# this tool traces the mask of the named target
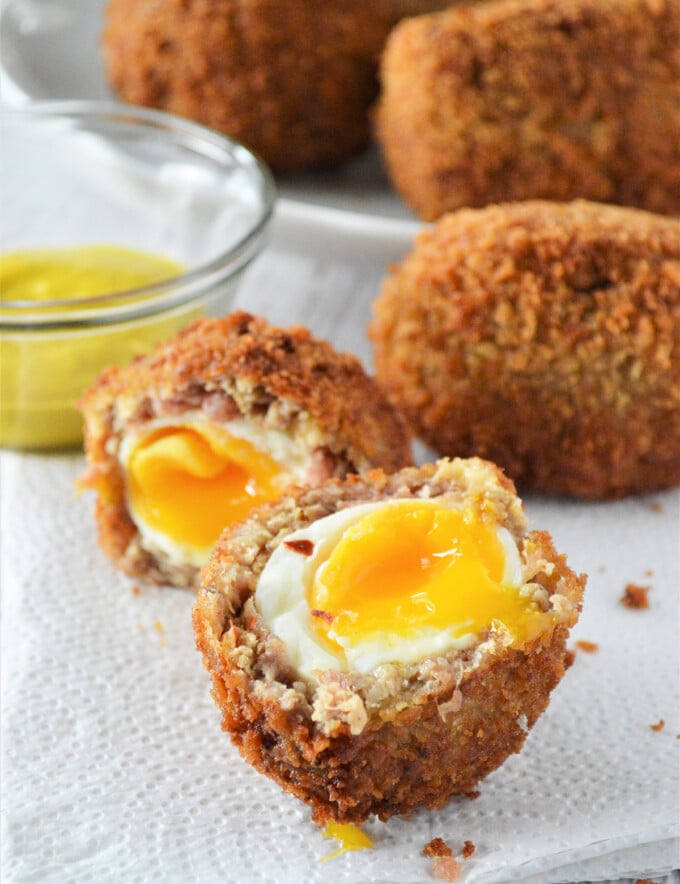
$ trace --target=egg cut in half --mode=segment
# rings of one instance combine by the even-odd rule
[[[568,665],[567,634],[579,615],[585,577],[573,574],[545,531],[530,531],[514,486],[494,464],[474,458],[441,461],[388,474],[378,471],[296,490],[222,534],[203,573],[193,617],[197,643],[213,681],[213,694],[223,713],[224,726],[246,760],[311,806],[315,821],[360,822],[373,814],[382,819],[420,807],[439,808],[454,794],[465,794],[522,745]]]
[[[541,633],[552,615],[543,612],[533,599],[522,594],[522,567],[516,543],[506,528],[483,521],[472,512],[449,506],[443,500],[393,500],[355,506],[325,517],[290,535],[271,555],[259,579],[254,601],[266,625],[285,642],[290,660],[305,677],[326,669],[367,673],[382,663],[413,663],[427,656],[469,647],[492,629],[507,636],[510,644],[521,644]]]
[[[198,567],[204,565],[223,528],[245,518],[253,507],[277,498],[293,481],[303,481],[309,466],[310,455],[300,441],[281,431],[259,427],[239,418],[221,425],[206,421],[199,413],[185,415],[181,421],[156,421],[146,427],[144,433],[127,437],[121,447],[121,465],[127,477],[127,502],[130,514],[147,548],[156,548],[176,562],[187,562]]]
[[[110,369],[101,376],[79,403],[85,420],[85,449],[88,465],[79,485],[97,492],[96,514],[101,548],[123,572],[140,580],[179,586],[193,586],[222,530],[246,517],[253,507],[276,499],[295,483],[313,484],[378,466],[395,470],[411,460],[410,439],[403,422],[355,357],[337,352],[329,343],[315,338],[304,328],[278,329],[247,313],[237,312],[222,319],[200,320],[124,367]]]

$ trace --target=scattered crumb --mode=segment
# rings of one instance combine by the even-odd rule
[[[658,884],[658,882],[656,882],[651,879],[637,879],[635,883],[636,884]]]
[[[463,859],[467,860],[474,852],[477,846],[470,840],[466,840],[464,843],[462,853]]]
[[[428,842],[423,849],[423,855],[430,857],[448,857],[452,856],[452,851],[448,844],[442,838],[438,837]]]
[[[663,512],[664,508],[662,503],[658,501],[654,501],[656,502],[651,503],[650,507],[654,512],[661,513]]]
[[[134,584],[131,588],[131,594],[135,596],[139,596],[142,592],[139,586],[135,585]]]
[[[599,645],[593,642],[585,640],[577,640],[576,643],[576,647],[580,650],[584,652],[589,654],[594,653],[599,649]]]
[[[665,721],[661,718],[658,723],[651,725],[650,724],[650,729],[656,732],[660,731],[664,728],[665,724]]]
[[[598,569],[599,574],[600,573],[604,573],[606,572],[606,568],[604,565],[600,565]]]
[[[626,607],[633,609],[645,609],[649,607],[649,603],[647,595],[651,588],[638,585],[633,583],[628,583],[625,588],[624,593],[619,602]]]
[[[461,868],[458,862],[451,856],[437,856],[432,858],[432,872],[434,877],[445,882],[455,882],[460,880],[461,876]]]
[[[314,551],[314,546],[313,542],[307,539],[303,539],[299,540],[284,540],[283,545],[295,552],[305,556],[311,556]]]
[[[649,577],[653,577],[654,575],[654,570],[650,568],[645,571],[645,576]]]
[[[160,641],[160,647],[166,647],[167,644],[164,638],[164,628],[163,623],[158,619],[154,624],[154,628],[161,638]]]

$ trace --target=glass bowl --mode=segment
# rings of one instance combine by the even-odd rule
[[[81,442],[82,422],[75,404],[96,377],[109,365],[124,364],[198,317],[226,314],[234,301],[239,275],[264,246],[275,199],[275,188],[268,168],[245,147],[218,133],[164,113],[112,103],[75,101],[39,104],[2,110],[0,205],[0,253],[71,249],[105,246],[168,258],[175,266],[154,284],[96,295],[44,300],[3,294],[0,264],[0,446],[28,449],[51,449],[75,446]]]

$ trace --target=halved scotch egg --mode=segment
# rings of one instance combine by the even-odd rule
[[[382,819],[420,807],[440,808],[455,794],[465,794],[521,746],[567,667],[566,638],[579,615],[586,576],[573,574],[545,531],[527,532],[527,521],[513,485],[494,464],[476,458],[445,460],[388,474],[380,470],[295,491],[224,533],[205,568],[193,615],[197,646],[212,677],[213,692],[232,740],[247,761],[311,806],[315,821],[360,822],[373,814]]]
[[[140,579],[181,586],[194,584],[223,528],[245,518],[253,507],[278,499],[293,484],[315,484],[325,479],[380,466],[394,469],[410,462],[410,440],[402,422],[355,357],[342,354],[300,327],[284,330],[271,327],[262,319],[239,312],[220,320],[201,320],[126,367],[107,371],[84,396],[80,404],[85,420],[85,448],[89,466],[79,485],[97,491],[96,513],[101,547],[121,570]]]

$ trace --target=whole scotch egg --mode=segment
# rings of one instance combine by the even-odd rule
[[[253,507],[278,498],[292,483],[310,483],[378,466],[393,469],[410,462],[410,441],[405,426],[355,357],[338,352],[300,326],[282,330],[246,313],[237,312],[223,319],[199,320],[145,356],[103,374],[79,403],[85,419],[85,450],[89,466],[79,485],[97,491],[96,515],[102,549],[123,572],[140,579],[180,586],[193,586],[223,528],[246,517]]]
[[[526,519],[512,484],[494,464],[474,458],[441,461],[387,475],[379,470],[287,494],[223,534],[205,570],[193,614],[197,643],[213,681],[213,692],[232,740],[249,763],[311,806],[315,821],[359,822],[374,814],[383,819],[421,807],[440,808],[455,794],[465,794],[521,746],[567,666],[566,637],[580,610],[585,577],[573,574],[545,531],[527,532]]]

